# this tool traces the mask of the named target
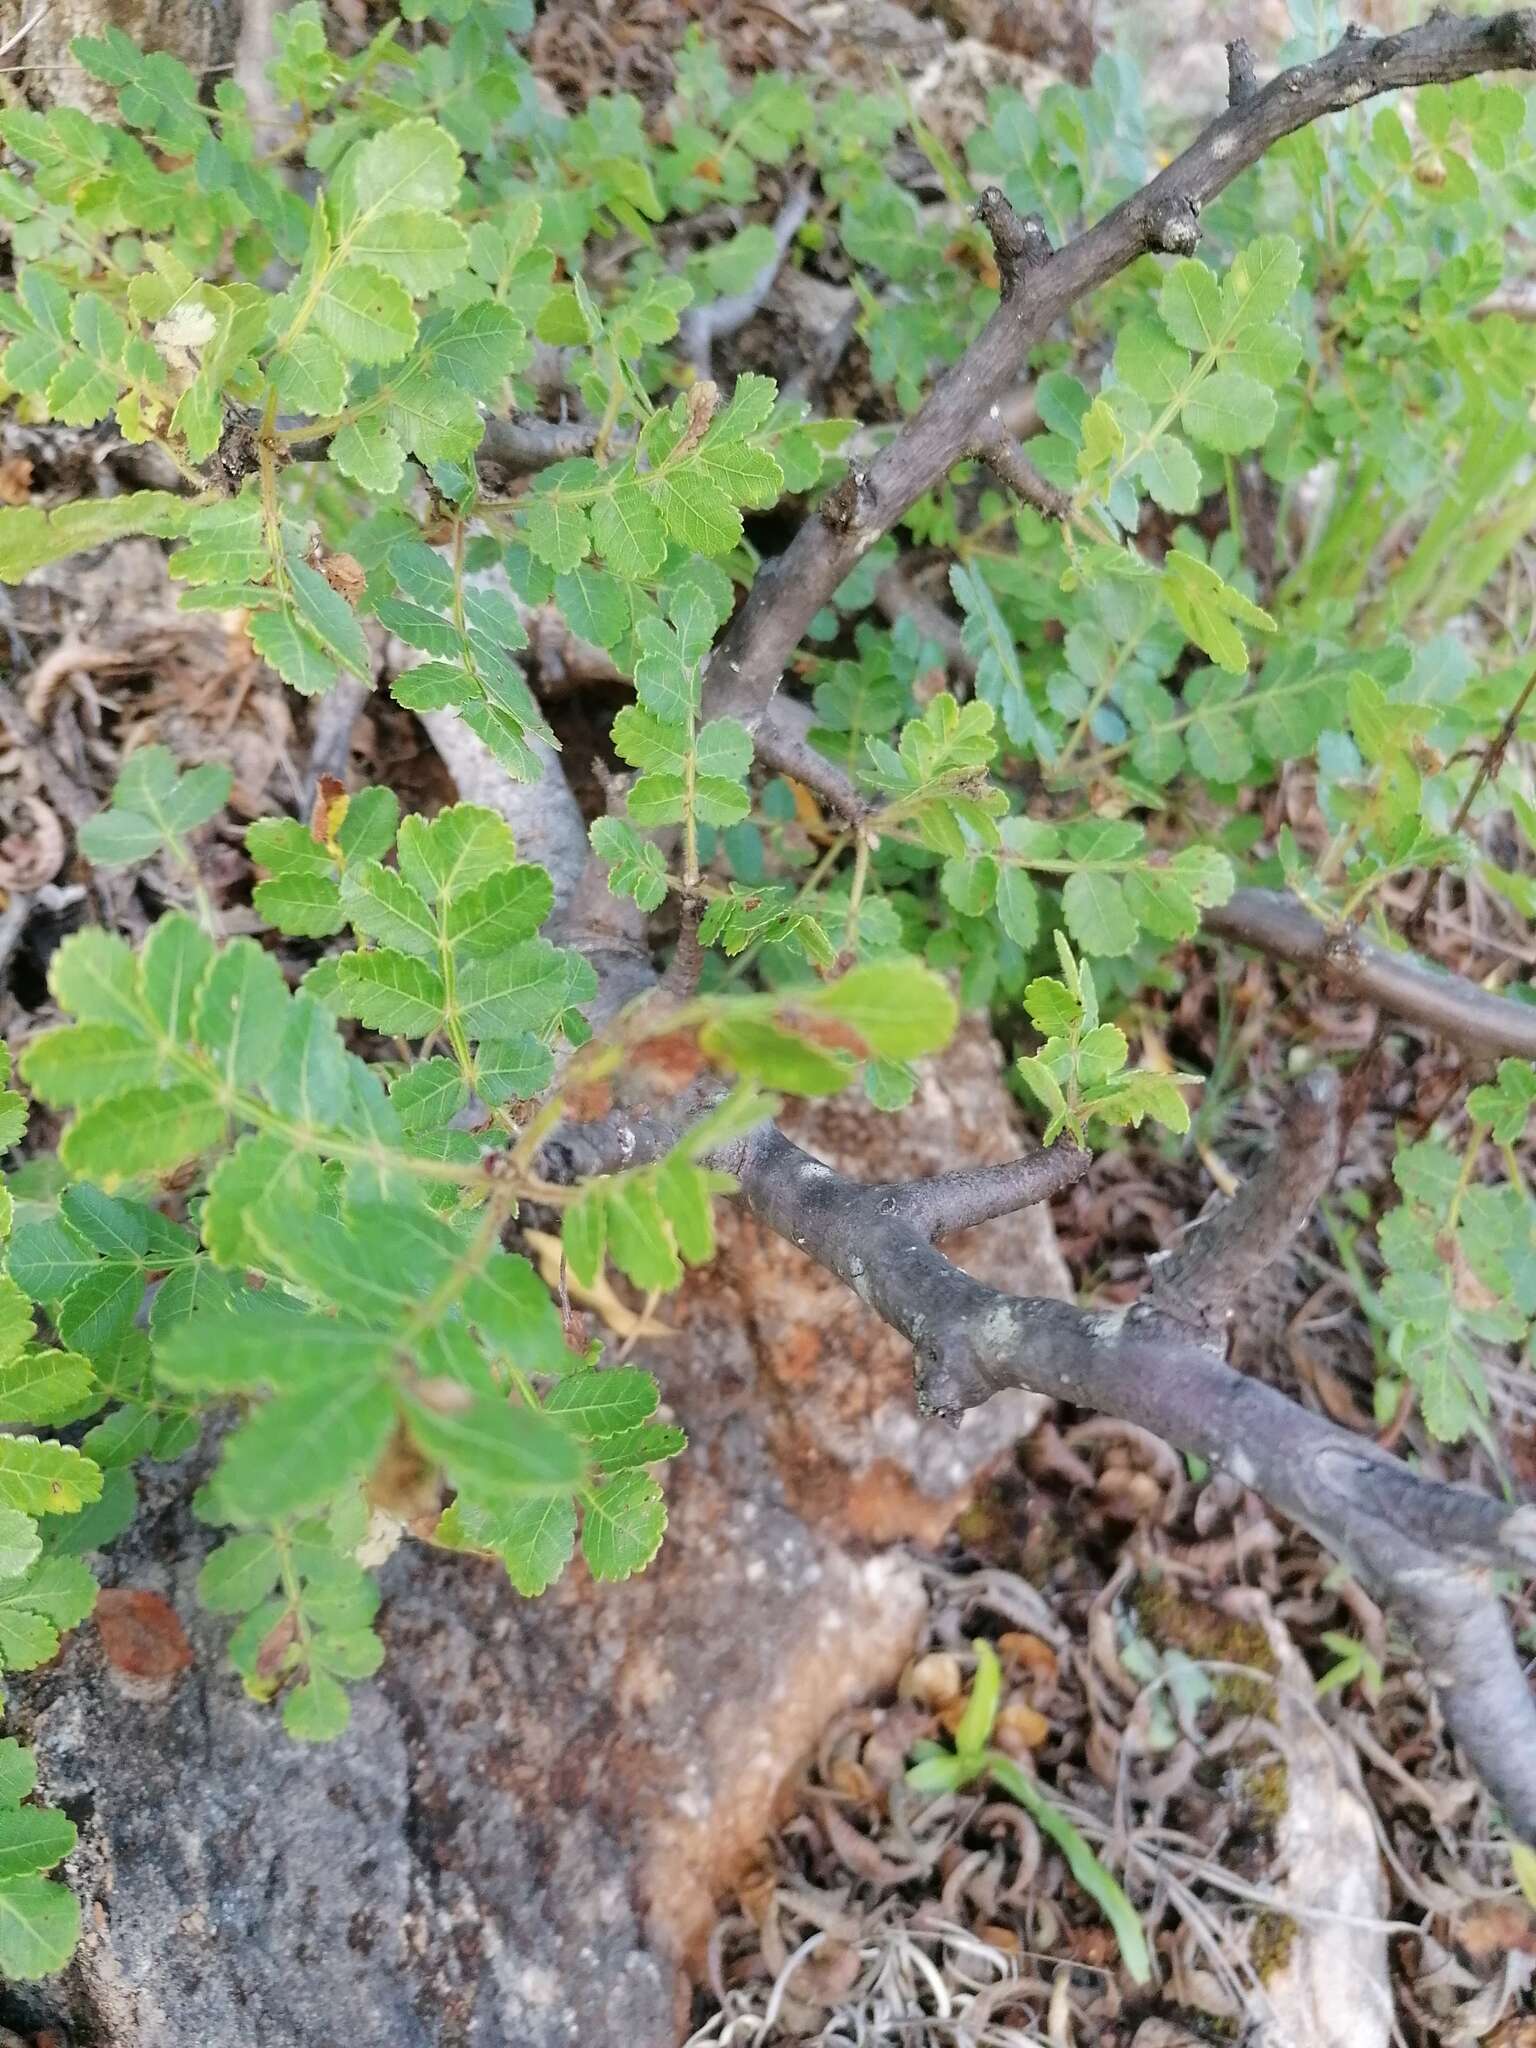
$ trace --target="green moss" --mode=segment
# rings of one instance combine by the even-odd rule
[[[1244,1776],[1243,1787],[1249,1823],[1256,1829],[1273,1830],[1283,1818],[1289,1807],[1289,1767],[1283,1758],[1272,1756],[1253,1766]]]
[[[1176,1649],[1197,1662],[1250,1666],[1255,1672],[1274,1674],[1279,1668],[1267,1635],[1259,1624],[1230,1616],[1211,1604],[1193,1598],[1174,1580],[1154,1573],[1138,1577],[1131,1599],[1141,1632],[1160,1650]],[[1273,1708],[1273,1688],[1260,1677],[1220,1672],[1212,1677],[1213,1697],[1236,1714],[1267,1714]]]
[[[1215,2015],[1193,2007],[1170,2006],[1164,2009],[1166,2017],[1186,2029],[1193,2038],[1214,2048],[1227,2048],[1243,2039],[1246,2024],[1236,2017]]]
[[[1296,1920],[1283,1913],[1267,1910],[1257,1916],[1252,1925],[1249,1948],[1250,1960],[1261,1983],[1267,1984],[1290,1960],[1299,1931]]]

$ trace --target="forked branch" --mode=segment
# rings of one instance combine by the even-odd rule
[[[1146,1303],[1111,1315],[998,1292],[959,1270],[929,1242],[923,1188],[865,1187],[834,1172],[768,1126],[742,1142],[728,1161],[755,1216],[835,1273],[915,1347],[918,1405],[927,1412],[953,1418],[1003,1388],[1022,1387],[1132,1421],[1228,1472],[1306,1528],[1402,1619],[1438,1693],[1447,1724],[1518,1834],[1536,1840],[1536,1709],[1489,1575],[1495,1568],[1536,1569],[1536,1508],[1510,1509],[1490,1496],[1418,1477],[1406,1464],[1229,1367],[1209,1332],[1209,1314],[1285,1248],[1315,1199],[1336,1119],[1332,1090],[1306,1090],[1288,1126],[1301,1163],[1285,1161],[1261,1171],[1206,1249],[1184,1255],[1188,1302],[1164,1281]]]
[[[1471,1054],[1491,1058],[1514,1056],[1536,1060],[1536,1005],[1494,994],[1461,977],[1434,969],[1411,954],[1394,952],[1351,927],[1329,926],[1289,893],[1240,888],[1225,905],[1202,912],[1203,932],[1252,947],[1275,959],[1317,972],[1350,995],[1379,1005],[1383,1011],[1437,1033]]]
[[[1218,1328],[1246,1286],[1294,1240],[1336,1170],[1339,1090],[1332,1074],[1309,1077],[1291,1099],[1275,1153],[1230,1204],[1162,1266],[1142,1303],[1107,1314],[1055,1300],[1010,1296],[971,1278],[935,1248],[934,1239],[1049,1198],[1083,1175],[1089,1157],[1068,1144],[1003,1164],[911,1183],[864,1185],[836,1173],[766,1124],[720,1151],[713,1162],[736,1176],[741,1199],[762,1222],[843,1280],[914,1347],[916,1396],[922,1412],[952,1418],[1008,1387],[1023,1387],[1134,1422],[1233,1475],[1310,1531],[1402,1619],[1437,1690],[1448,1725],[1519,1835],[1536,1842],[1536,1711],[1490,1576],[1495,1569],[1536,1570],[1536,1507],[1514,1508],[1469,1488],[1443,1485],[1226,1364]],[[540,1171],[563,1183],[658,1160],[719,1102],[724,1081],[706,1074],[669,1104],[615,1108],[599,1122],[558,1129],[540,1150]],[[622,978],[600,964],[605,998],[625,999]]]
[[[917,1399],[925,1413],[954,1417],[1006,1387],[1025,1387],[1138,1423],[1250,1485],[1341,1557],[1410,1630],[1454,1732],[1518,1834],[1536,1841],[1536,1712],[1489,1574],[1536,1567],[1536,1511],[1433,1480],[1227,1365],[1214,1329],[1246,1283],[1295,1236],[1333,1168],[1334,1095],[1324,1082],[1294,1106],[1279,1160],[1171,1260],[1144,1303],[1110,1315],[1002,1293],[969,1277],[934,1248],[934,1236],[1038,1199],[1053,1177],[1041,1159],[909,1187],[865,1187],[830,1170],[766,1124],[720,1156],[754,1215],[838,1276],[915,1347]],[[811,620],[869,547],[986,439],[990,416],[1056,318],[1149,249],[1185,253],[1197,244],[1200,210],[1282,136],[1380,93],[1499,69],[1536,69],[1536,10],[1465,20],[1441,12],[1402,35],[1347,34],[1333,51],[1257,87],[1244,51],[1232,53],[1230,107],[1144,189],[1061,249],[987,196],[1002,288],[999,306],[974,343],[867,471],[852,472],[758,579],[710,661],[704,714],[733,714],[760,734],[784,673]],[[1205,928],[1343,978],[1384,1006],[1482,1051],[1536,1051],[1536,1010],[1526,1036],[1517,1007],[1351,937],[1343,942],[1292,900],[1243,890]],[[600,1172],[665,1147],[699,1110],[681,1104],[616,1131],[559,1133],[546,1150],[551,1170]],[[860,793],[830,765],[815,786],[850,818],[863,816]],[[783,759],[804,738],[786,727]],[[1082,1166],[1065,1155],[1058,1171],[1069,1179]]]
[[[1325,115],[1389,91],[1506,69],[1536,69],[1536,10],[1521,9],[1494,16],[1465,19],[1438,11],[1417,28],[1379,38],[1354,29],[1329,53],[1253,89],[1240,53],[1233,72],[1233,102],[1157,178],[1075,239],[1051,253],[1043,231],[983,197],[979,212],[1001,224],[996,247],[1002,289],[999,305],[982,332],[878,458],[838,519],[808,518],[783,556],[764,568],[712,659],[706,686],[706,715],[731,714],[756,727],[808,626],[866,550],[974,448],[990,410],[1019,379],[1031,349],[1070,306],[1151,248],[1185,253],[1196,245],[1201,210],[1280,139]]]

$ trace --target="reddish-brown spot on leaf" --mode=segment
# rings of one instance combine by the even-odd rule
[[[290,1611],[284,1614],[269,1632],[259,1648],[255,1662],[255,1672],[258,1677],[270,1681],[276,1679],[283,1670],[290,1650],[297,1640],[298,1624],[296,1615]]]
[[[177,1613],[160,1595],[144,1589],[104,1589],[98,1597],[95,1616],[105,1656],[113,1668],[128,1677],[161,1680],[173,1678],[193,1663],[193,1653]]]
[[[320,777],[314,799],[310,823],[311,836],[317,843],[325,845],[331,842],[346,814],[348,798],[344,784],[337,777],[327,774]]]
[[[871,1048],[863,1036],[849,1023],[836,1017],[803,1011],[792,1006],[787,1006],[779,1012],[779,1020],[783,1027],[824,1050],[847,1052],[861,1060],[870,1056]]]

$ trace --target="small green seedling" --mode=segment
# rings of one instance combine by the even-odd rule
[[[1120,1885],[1067,1816],[1052,1804],[1013,1759],[987,1746],[998,1713],[1002,1674],[996,1652],[985,1639],[973,1640],[977,1668],[967,1706],[955,1733],[953,1751],[926,1739],[915,1746],[916,1761],[907,1770],[906,1781],[916,1790],[937,1793],[956,1792],[987,1775],[1028,1812],[1043,1832],[1061,1849],[1073,1879],[1100,1907],[1115,1934],[1127,1970],[1138,1985],[1150,1983],[1153,1972],[1148,1944],[1139,1916]]]

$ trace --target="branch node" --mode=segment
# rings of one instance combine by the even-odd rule
[[[1194,204],[1188,197],[1176,196],[1155,202],[1146,213],[1146,232],[1150,245],[1170,254],[1185,256],[1192,254],[1198,245],[1201,233]]]
[[[851,463],[846,474],[822,499],[818,512],[823,524],[833,533],[847,534],[874,521],[877,513],[877,497],[868,472]]]
[[[1050,482],[1030,463],[1020,447],[1000,429],[979,443],[973,454],[1008,488],[1047,518],[1065,521],[1072,512],[1072,495]]]
[[[1433,968],[1409,953],[1392,952],[1352,927],[1332,929],[1290,894],[1258,889],[1238,889],[1225,905],[1208,907],[1201,922],[1206,933],[1253,947],[1273,958],[1310,971],[1330,973],[1356,1000],[1370,1001],[1423,1030],[1433,1030],[1477,1056],[1536,1058],[1536,1007],[1513,997],[1495,995],[1462,977]]]
[[[1049,1148],[992,1166],[957,1171],[885,1190],[879,1205],[881,1215],[896,1215],[931,1241],[1050,1199],[1081,1179],[1091,1165],[1091,1154],[1071,1143],[1059,1143]]]
[[[974,209],[975,214],[987,229],[992,241],[1000,278],[1001,297],[1005,302],[1014,295],[1027,271],[1045,262],[1053,252],[1042,218],[1037,212],[1021,218],[1000,188],[990,185],[983,192]]]
[[[1226,49],[1228,68],[1228,107],[1235,109],[1249,101],[1258,90],[1253,50],[1244,37],[1238,36],[1228,43]]]

